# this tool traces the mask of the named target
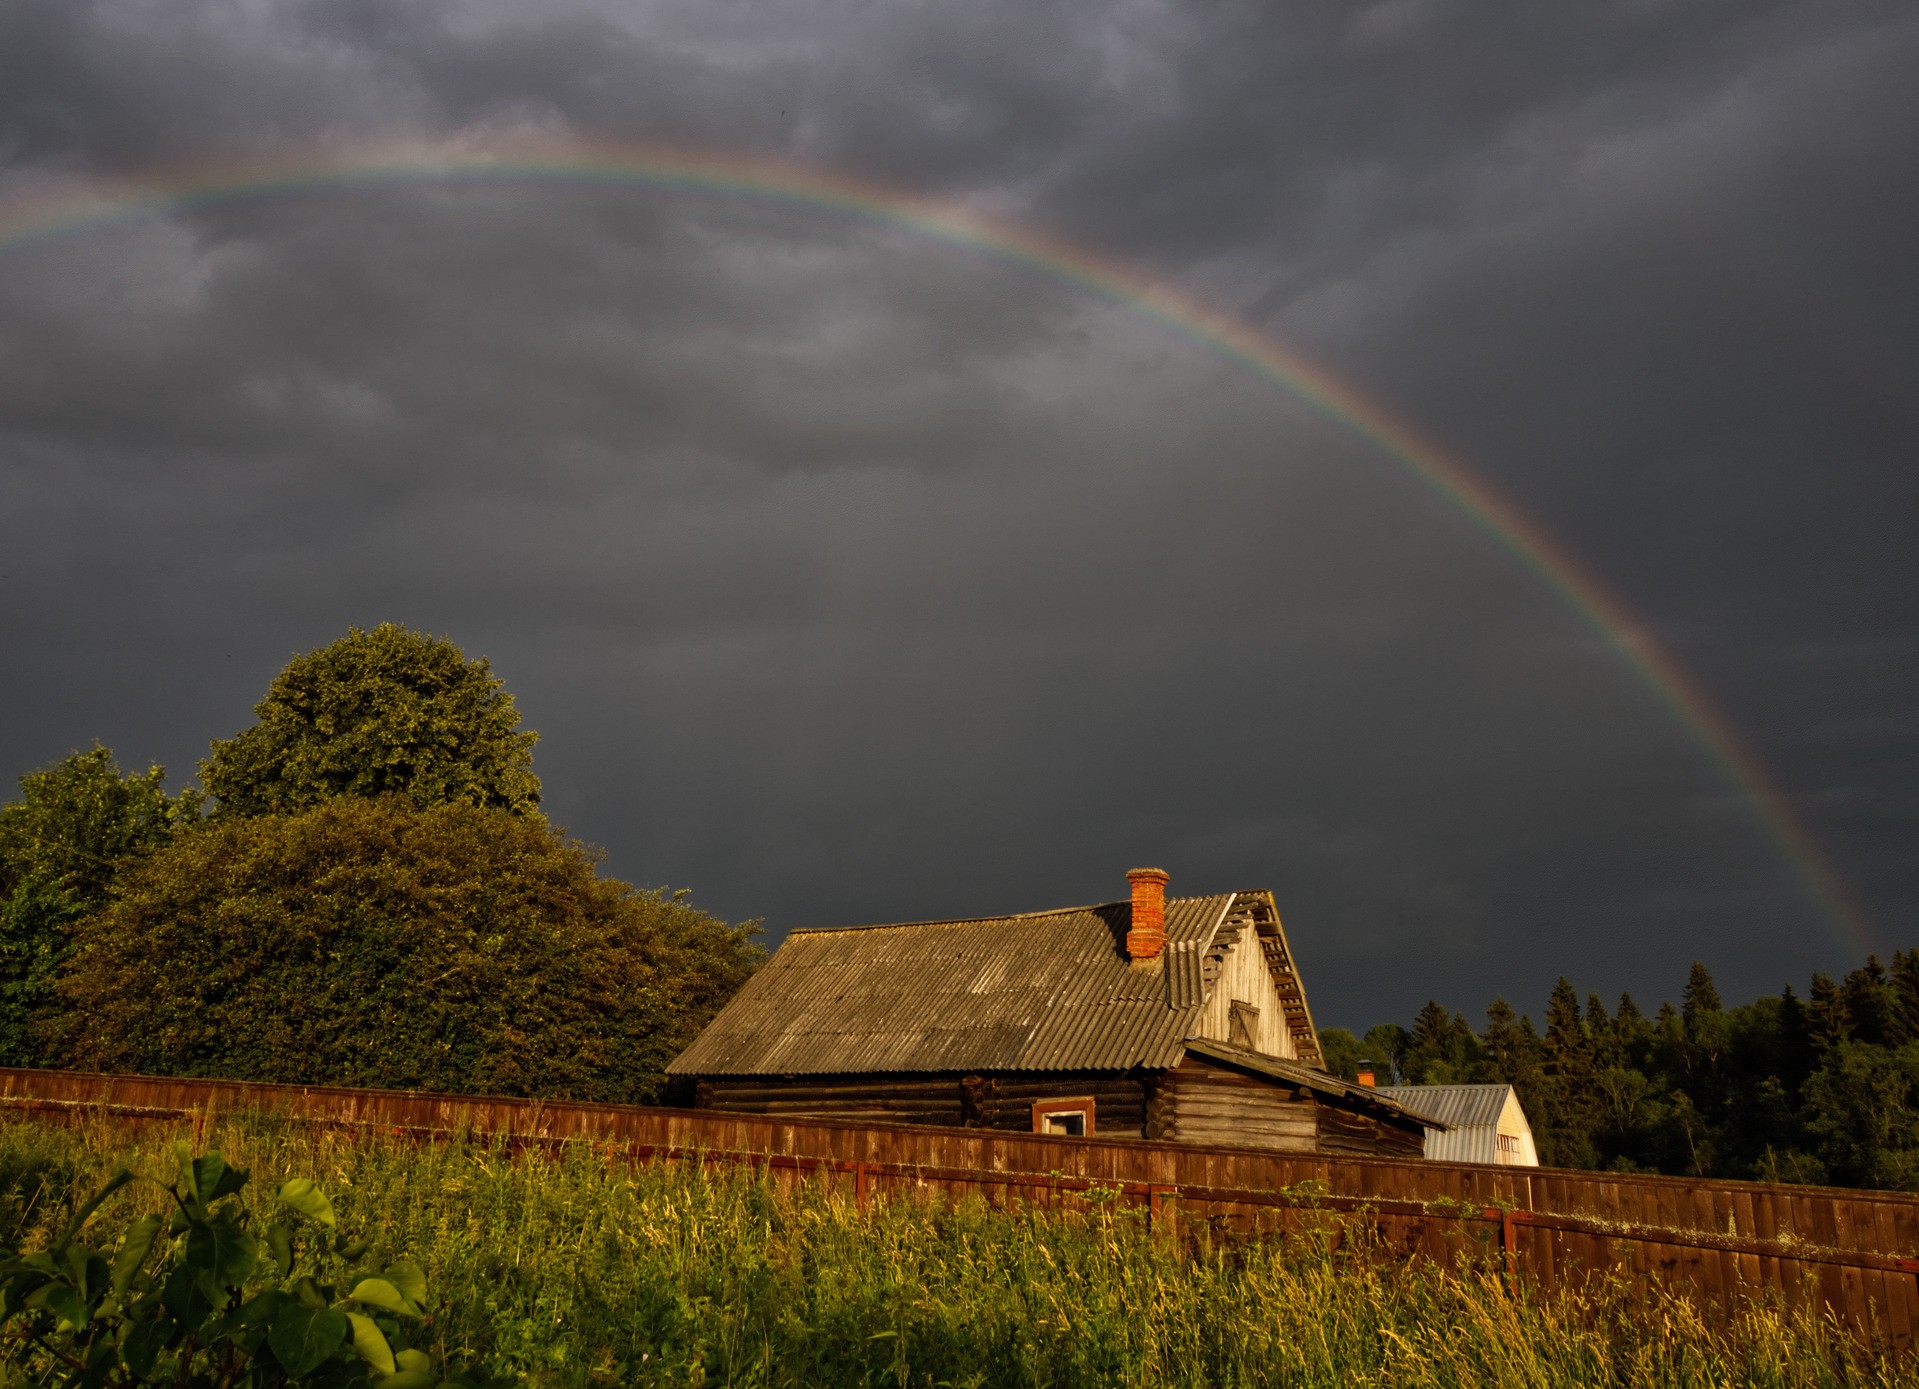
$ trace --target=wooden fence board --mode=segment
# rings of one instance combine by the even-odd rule
[[[619,1145],[642,1159],[702,1155],[712,1162],[756,1162],[784,1186],[814,1180],[864,1201],[888,1193],[926,1202],[971,1197],[1085,1208],[1091,1188],[1116,1189],[1169,1233],[1214,1222],[1240,1230],[1303,1229],[1328,1218],[1371,1221],[1382,1249],[1416,1252],[1447,1264],[1483,1251],[1501,1258],[1506,1224],[1519,1269],[1549,1288],[1616,1266],[1645,1282],[1691,1287],[1707,1306],[1730,1308],[1741,1294],[1774,1289],[1793,1301],[1813,1295],[1859,1335],[1878,1335],[1904,1349],[1919,1325],[1919,1198],[1898,1194],[1620,1174],[1266,1152],[1236,1148],[820,1120],[778,1116],[363,1090],[0,1069],[0,1110],[43,1122],[74,1123],[92,1115],[129,1123],[189,1123],[200,1131],[218,1110],[277,1110],[295,1119],[429,1139],[465,1129],[524,1145],[582,1139]],[[1324,1196],[1304,1197],[1308,1182]]]

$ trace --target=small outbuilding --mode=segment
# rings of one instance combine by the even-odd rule
[[[1229,1144],[1300,1152],[1419,1156],[1428,1129],[1445,1121],[1326,1073],[1299,974],[1269,890],[1166,899],[1164,871],[1132,870],[1130,900],[995,917],[796,931],[667,1070],[680,1102],[732,1112]]]
[[[1377,1093],[1445,1123],[1443,1128],[1427,1128],[1423,1154],[1429,1160],[1526,1166],[1540,1165],[1529,1122],[1512,1085],[1490,1083],[1486,1084],[1430,1085],[1380,1087]]]

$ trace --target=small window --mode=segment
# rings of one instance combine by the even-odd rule
[[[1499,1132],[1496,1136],[1497,1150],[1502,1155],[1508,1155],[1517,1156],[1519,1152],[1519,1141],[1517,1136]]]
[[[1095,1132],[1095,1100],[1089,1096],[1055,1099],[1035,1102],[1032,1107],[1032,1131],[1038,1134],[1079,1137],[1090,1136]]]
[[[1249,1050],[1257,1050],[1258,1022],[1261,1010],[1251,1004],[1235,1000],[1230,1004],[1229,1031],[1229,1044]]]

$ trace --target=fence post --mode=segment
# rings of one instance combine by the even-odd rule
[[[855,1162],[856,1206],[863,1209],[869,1204],[870,1182],[869,1165],[864,1161]]]
[[[1501,1213],[1501,1234],[1506,1276],[1509,1292],[1516,1297],[1518,1291],[1516,1244],[1516,1234],[1514,1214],[1510,1209],[1503,1209]]]
[[[1178,1189],[1175,1185],[1159,1183],[1148,1183],[1148,1228],[1162,1239],[1177,1239],[1177,1203]],[[1167,1202],[1168,1197],[1175,1198],[1172,1202]]]

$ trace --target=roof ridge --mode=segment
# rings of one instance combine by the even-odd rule
[[[923,926],[968,925],[999,921],[1016,921],[1100,911],[1104,909],[1130,906],[1130,899],[1119,899],[1114,901],[1025,912],[989,914],[962,918],[937,918],[859,925],[794,927],[789,930],[788,936],[848,932],[860,932]],[[1220,892],[1165,899],[1168,905],[1178,902],[1196,902],[1212,898],[1238,896],[1237,892]]]

